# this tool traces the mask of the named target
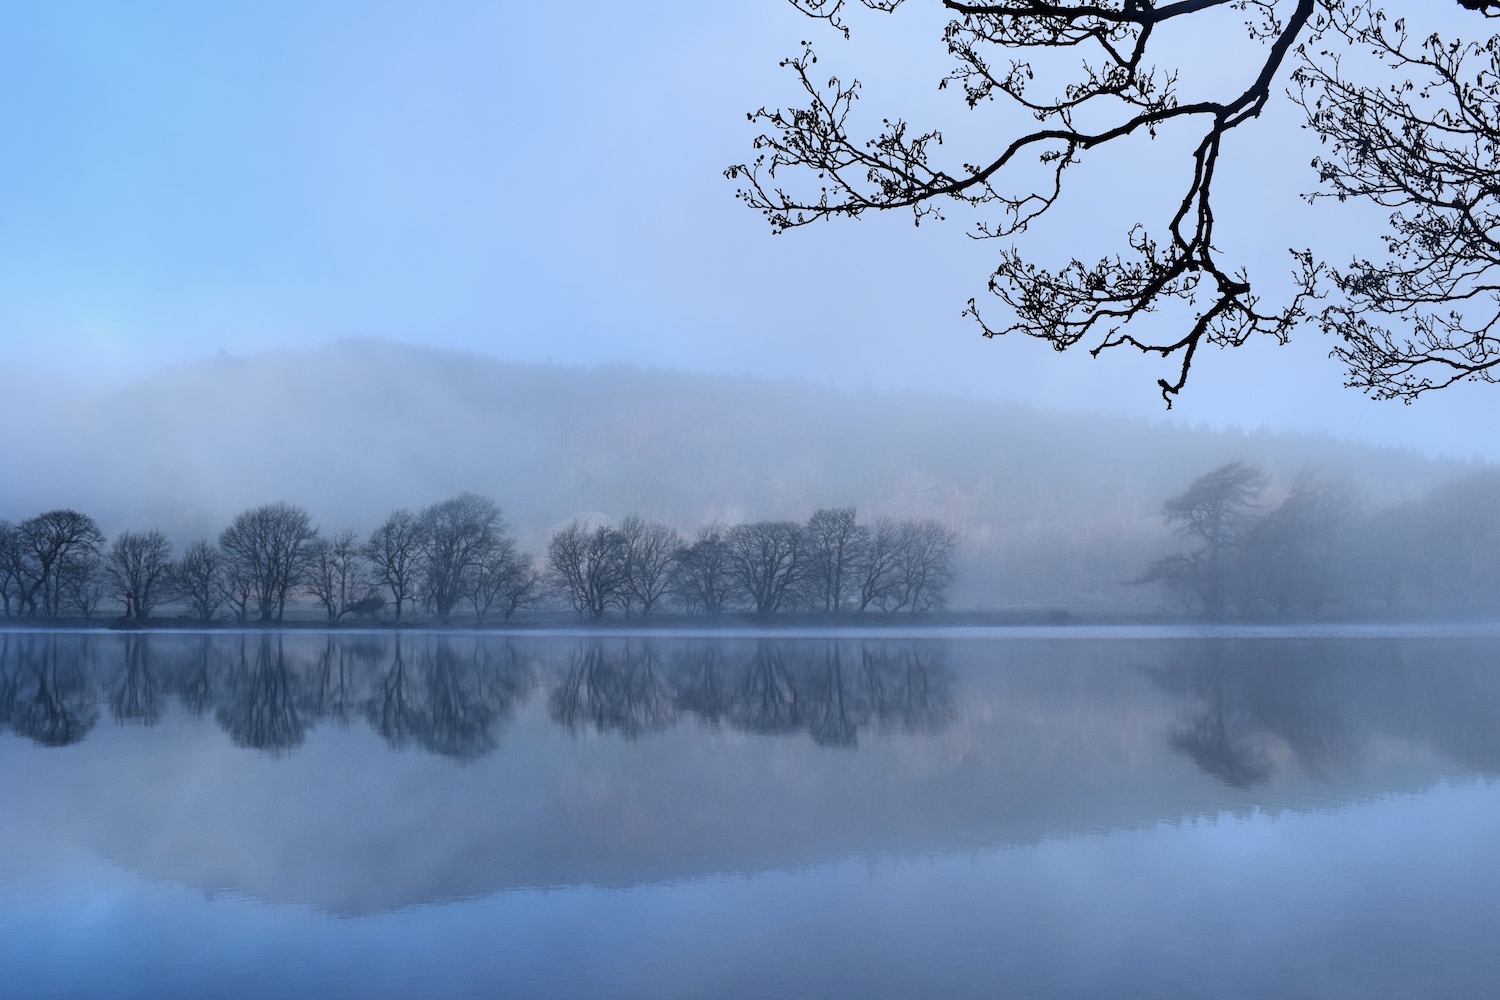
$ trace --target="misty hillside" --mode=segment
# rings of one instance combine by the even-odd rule
[[[1283,484],[1310,466],[1349,478],[1370,507],[1404,500],[1469,467],[1314,435],[1216,432],[919,394],[846,393],[795,382],[618,367],[578,368],[509,364],[481,356],[351,340],[318,350],[222,358],[163,370],[108,394],[70,385],[18,385],[0,404],[9,432],[1,443],[0,517],[16,520],[48,507],[71,505],[94,514],[106,530],[158,524],[180,541],[216,533],[233,513],[251,504],[282,498],[305,504],[324,527],[367,529],[394,506],[424,504],[467,489],[495,497],[523,543],[537,550],[549,529],[580,512],[617,518],[633,511],[689,530],[706,521],[778,517],[803,519],[819,505],[856,504],[865,518],[883,514],[939,518],[962,534],[965,554],[954,606],[1030,605],[1079,600],[1113,605],[1157,600],[1122,583],[1171,541],[1158,515],[1161,502],[1203,471],[1232,459],[1261,463]]]

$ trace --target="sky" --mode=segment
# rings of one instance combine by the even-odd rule
[[[937,4],[912,1],[892,16],[856,11],[850,40],[777,0],[520,3],[244,2],[9,4],[0,9],[0,363],[16,372],[56,368],[120,380],[165,364],[366,336],[473,351],[515,361],[639,365],[802,378],[831,385],[929,390],[1165,419],[1155,384],[1160,364],[1115,352],[1098,360],[1017,338],[986,342],[960,311],[993,269],[995,247],[966,238],[968,215],[918,227],[894,215],[771,235],[763,219],[737,202],[722,169],[751,157],[749,109],[795,104],[797,93],[778,61],[811,40],[828,72],[862,80],[861,123],[896,114],[945,130],[945,156],[982,155],[1025,123],[999,105],[968,112],[957,94],[936,88],[947,68]],[[1192,423],[1313,430],[1461,456],[1500,457],[1489,430],[1500,411],[1500,388],[1470,387],[1408,406],[1372,402],[1346,388],[1320,334],[1307,329],[1287,348],[1268,343],[1202,356],[1172,418]],[[1380,216],[1353,206],[1304,204],[1314,146],[1283,98],[1229,143],[1219,186],[1220,245],[1276,297],[1292,267],[1287,247],[1311,246],[1335,260],[1374,244]],[[1067,200],[1020,245],[1043,264],[1113,252],[1133,221],[1151,221],[1181,181],[1180,136],[1167,135],[1095,157],[1075,170]],[[1223,94],[1254,54],[1232,17],[1172,39],[1185,84]]]

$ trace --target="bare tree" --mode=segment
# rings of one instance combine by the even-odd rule
[[[611,607],[622,603],[625,580],[624,543],[620,533],[602,524],[590,530],[580,518],[553,534],[548,546],[548,562],[555,585],[576,611],[599,619]]]
[[[1176,362],[1174,374],[1157,381],[1167,405],[1181,391],[1200,346],[1238,346],[1259,333],[1283,343],[1319,296],[1318,279],[1326,270],[1308,250],[1292,255],[1298,291],[1277,309],[1261,305],[1246,269],[1224,261],[1211,198],[1225,140],[1260,117],[1290,59],[1311,127],[1332,141],[1332,152],[1315,163],[1329,194],[1393,207],[1390,263],[1357,262],[1335,281],[1349,303],[1321,315],[1324,328],[1348,339],[1336,350],[1350,365],[1351,383],[1385,395],[1410,395],[1466,375],[1484,377],[1500,359],[1494,327],[1492,220],[1498,87],[1492,61],[1497,38],[1465,45],[1417,31],[1412,37],[1377,4],[1347,0],[1048,0],[939,1],[951,15],[941,41],[956,63],[938,87],[960,91],[970,111],[988,110],[997,98],[1036,121],[1035,127],[1000,135],[978,159],[944,161],[943,149],[973,147],[889,114],[871,139],[854,134],[851,117],[861,84],[816,77],[812,49],[785,61],[806,93],[804,107],[750,114],[765,131],[754,141],[756,159],[725,171],[742,185],[736,193],[779,232],[821,220],[892,209],[912,211],[916,222],[941,217],[944,202],[987,213],[971,232],[978,238],[1011,241],[1062,198],[1067,170],[1095,151],[1129,144],[1167,129],[1188,138],[1180,189],[1160,204],[1134,203],[1156,220],[1137,222],[1124,237],[1127,250],[1092,263],[1078,256],[1056,271],[1034,264],[1013,245],[1002,248],[987,287],[1013,319],[992,325],[972,298],[967,309],[987,337],[1016,331],[1044,339],[1060,350],[1086,341],[1092,354],[1122,346]],[[1184,93],[1175,65],[1207,30],[1231,12],[1244,12],[1249,43],[1261,51],[1239,81]],[[1386,63],[1392,79],[1345,80],[1330,34]],[[852,0],[790,0],[794,6],[843,30]],[[1492,304],[1482,317],[1448,319],[1446,305],[1463,307],[1472,293]],[[1364,316],[1369,312],[1406,322],[1413,333],[1404,343]],[[1166,308],[1180,315],[1142,335],[1133,321]],[[1500,13],[1500,0],[1456,0],[1459,7],[1490,17]],[[905,0],[858,0],[872,10],[891,13]]]
[[[623,548],[625,609],[628,615],[634,606],[638,606],[643,616],[650,615],[670,587],[673,558],[683,539],[674,529],[659,523],[648,523],[638,516],[630,514],[621,523],[619,530]]]
[[[820,509],[811,516],[805,529],[807,570],[805,582],[809,606],[829,612],[842,611],[854,588],[855,569],[869,541],[869,529],[857,523],[855,506]]]
[[[317,534],[305,509],[283,502],[277,502],[242,512],[220,536],[220,545],[230,565],[231,578],[247,584],[253,594],[261,621],[282,620],[288,595],[305,580],[314,554]]]
[[[700,529],[692,543],[679,548],[675,556],[672,577],[672,589],[679,602],[690,612],[699,611],[712,615],[721,614],[732,600],[736,585],[729,571],[729,550],[724,527],[718,524],[711,524]]]
[[[1500,356],[1500,190],[1494,181],[1500,168],[1500,35],[1469,42],[1409,27],[1406,18],[1387,18],[1383,9],[1369,3],[1325,2],[1311,40],[1323,44],[1298,49],[1303,61],[1294,74],[1295,97],[1327,150],[1313,161],[1323,187],[1310,197],[1367,200],[1390,210],[1384,257],[1360,257],[1330,275],[1341,296],[1318,315],[1324,330],[1337,338],[1333,354],[1348,365],[1349,384],[1381,398],[1412,399],[1423,392],[1467,379],[1495,382]],[[1500,5],[1482,0],[1459,0],[1461,6],[1495,17]],[[1325,35],[1343,43],[1344,52],[1330,52]]]
[[[366,578],[359,540],[353,531],[345,531],[332,538],[320,537],[314,542],[308,575],[308,588],[319,604],[324,607],[329,621],[336,621],[357,608],[363,608],[373,589]]]
[[[1197,540],[1199,547],[1191,552],[1156,561],[1142,578],[1142,582],[1161,582],[1209,615],[1222,614],[1230,595],[1227,586],[1229,562],[1235,548],[1252,525],[1257,511],[1256,503],[1267,483],[1265,474],[1258,468],[1234,461],[1195,479],[1185,492],[1164,502],[1163,514],[1180,536]]]
[[[421,520],[407,509],[397,509],[374,531],[365,546],[364,555],[373,569],[376,580],[388,590],[395,608],[396,622],[401,621],[404,606],[409,603],[414,604],[421,580],[425,539]]]
[[[903,521],[898,531],[896,550],[896,571],[890,610],[905,610],[918,613],[942,606],[953,575],[952,560],[957,544],[955,534],[934,520]]]
[[[67,564],[97,553],[105,538],[91,517],[69,509],[59,509],[46,512],[22,522],[18,527],[22,553],[21,568],[24,575],[23,599],[30,614],[36,614],[38,595],[44,616],[53,617],[60,613],[63,602],[63,569]]]
[[[1318,614],[1339,595],[1338,565],[1339,545],[1352,517],[1354,505],[1352,489],[1344,482],[1311,471],[1300,476],[1281,503],[1249,525],[1241,542],[1235,582],[1230,587],[1237,602],[1248,612],[1260,607],[1282,616],[1295,610]]]
[[[248,620],[256,595],[256,579],[247,565],[236,559],[227,555],[223,555],[222,566],[225,599],[236,621],[244,622]]]
[[[864,612],[872,608],[884,608],[898,588],[901,551],[900,526],[891,518],[883,517],[877,520],[870,533],[854,569],[858,611]]]
[[[126,618],[146,619],[169,590],[169,579],[172,569],[170,541],[158,529],[144,532],[121,531],[112,544],[106,566],[106,572],[116,592],[123,600]]]
[[[3,602],[4,615],[8,618],[21,610],[22,596],[25,592],[24,551],[22,537],[16,526],[6,521],[0,521],[0,598]]]
[[[757,614],[768,615],[787,608],[793,601],[806,569],[805,550],[802,527],[794,522],[780,521],[737,525],[728,532],[729,572]]]
[[[503,621],[509,621],[518,610],[535,605],[541,594],[541,578],[531,557],[520,552],[513,538],[503,536],[497,545],[477,563],[473,571],[473,580],[467,589],[474,608],[477,622],[482,624],[491,613],[499,612]]]
[[[189,545],[173,569],[171,580],[173,594],[188,607],[193,616],[204,622],[210,621],[229,596],[228,585],[224,574],[223,559],[218,549],[203,539]]]
[[[96,614],[108,591],[103,561],[95,548],[80,548],[70,553],[61,560],[57,567],[58,611],[70,610],[84,619],[90,619]]]
[[[492,500],[467,492],[449,500],[434,504],[423,511],[420,518],[423,553],[423,588],[426,600],[432,605],[440,621],[447,622],[452,609],[466,596],[465,588],[472,582],[475,568],[498,545],[504,529],[500,510]]]

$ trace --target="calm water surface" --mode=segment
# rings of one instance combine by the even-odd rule
[[[825,638],[640,638],[321,634],[60,634],[0,632],[0,996],[27,997],[807,997],[1495,997],[1500,984],[1500,639],[1479,637]]]

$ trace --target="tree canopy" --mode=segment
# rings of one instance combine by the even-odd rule
[[[779,232],[821,220],[893,209],[910,210],[918,224],[955,202],[982,212],[971,235],[1003,242],[987,285],[1008,317],[998,322],[973,298],[966,309],[987,337],[1020,331],[1062,350],[1082,344],[1092,353],[1125,346],[1171,361],[1171,373],[1157,382],[1168,406],[1182,390],[1201,346],[1237,347],[1259,333],[1284,343],[1294,328],[1309,323],[1335,338],[1332,354],[1346,365],[1348,385],[1380,398],[1406,399],[1464,380],[1500,379],[1500,170],[1500,36],[1484,29],[1485,19],[1500,17],[1500,0],[1454,0],[1473,15],[1477,39],[1466,41],[1420,30],[1376,3],[1342,0],[1005,0],[932,0],[951,14],[941,40],[954,65],[938,86],[959,91],[971,112],[1000,99],[1024,110],[1038,127],[996,139],[979,163],[944,162],[944,135],[889,116],[871,138],[855,135],[851,117],[861,83],[817,78],[812,47],[783,63],[799,80],[807,102],[801,108],[756,111],[755,159],[726,170],[742,198]],[[1214,182],[1227,135],[1257,119],[1272,98],[1292,99],[1322,143],[1306,197],[1367,200],[1390,212],[1383,247],[1333,265],[1312,248],[1292,251],[1294,291],[1280,303],[1266,304],[1244,266],[1226,258],[1215,241]],[[1058,269],[1035,264],[1014,241],[1063,197],[1066,172],[1094,150],[1170,127],[1193,135],[1185,162],[1160,164],[1182,180],[1178,193],[1126,233],[1127,251],[1092,262],[1076,256]],[[1177,69],[1192,33],[1168,29],[1235,12],[1264,56],[1225,92],[1183,92]],[[856,5],[888,14],[915,0],[789,0],[849,37],[847,16]],[[1141,318],[1173,306],[1183,318],[1146,326]]]

